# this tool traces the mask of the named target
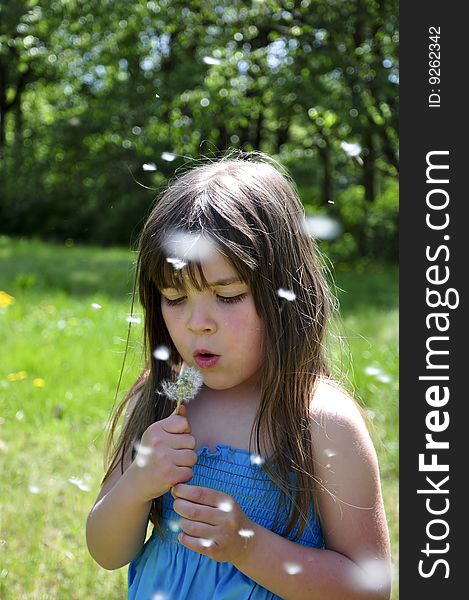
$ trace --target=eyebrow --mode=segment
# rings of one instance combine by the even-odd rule
[[[207,282],[209,287],[226,286],[228,286],[232,284],[237,283],[243,284],[244,282],[238,278],[240,277],[238,276],[234,276],[226,278],[213,282]],[[178,289],[180,288],[175,288],[170,287],[166,288],[162,288],[165,289]]]

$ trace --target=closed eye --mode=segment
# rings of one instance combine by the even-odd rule
[[[232,304],[243,301],[247,294],[245,293],[230,297],[226,297],[219,295],[216,296],[219,301],[225,304]],[[162,297],[165,303],[169,306],[176,306],[182,303],[185,299],[185,297],[174,299],[170,299],[163,296]]]

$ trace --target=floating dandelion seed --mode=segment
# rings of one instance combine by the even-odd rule
[[[337,454],[334,450],[330,449],[326,449],[325,448],[324,453],[327,457],[332,457],[336,455]]]
[[[302,566],[294,563],[284,563],[284,567],[286,572],[291,575],[293,575],[298,573],[302,571]]]
[[[17,411],[15,415],[15,417],[18,421],[22,421],[24,419],[24,415],[23,411]]]
[[[82,479],[75,477],[71,476],[68,481],[79,488],[82,491],[88,491],[91,489],[88,485],[84,483]]]
[[[183,369],[175,382],[169,381],[164,381],[162,384],[162,393],[171,400],[177,403],[176,410],[176,414],[179,414],[180,404],[190,402],[197,394],[203,383],[203,378],[199,370],[190,366]]]
[[[353,574],[356,585],[363,589],[373,590],[381,589],[388,586],[390,582],[390,573],[386,561],[376,559],[357,563],[360,569],[354,568]]]
[[[335,204],[335,202],[331,200],[326,201],[330,204]]]
[[[321,240],[328,241],[332,241],[338,238],[342,232],[342,227],[338,221],[326,215],[315,215],[306,217],[303,224],[303,227],[305,235]]]
[[[201,538],[201,544],[205,547],[210,547],[214,545],[214,541],[213,540]]]
[[[141,322],[141,317],[140,317],[129,315],[126,320],[127,320],[128,323],[135,324],[140,324]]]
[[[259,455],[253,454],[250,455],[250,460],[251,464],[258,466],[261,466],[265,461],[266,460]]]
[[[170,356],[170,352],[168,348],[166,346],[162,345],[157,347],[155,351],[154,350],[153,355],[157,360],[161,360],[164,361],[168,360]]]
[[[212,65],[217,65],[221,64],[221,60],[210,56],[204,56],[203,59],[202,59],[205,64]]]
[[[180,270],[186,266],[187,262],[184,261],[177,258],[171,257],[169,257],[165,260],[169,263],[173,265],[173,266],[176,270]]]
[[[207,259],[215,253],[216,249],[215,244],[204,237],[199,233],[195,233],[180,229],[174,229],[166,236],[164,242],[165,252],[168,262],[179,261],[185,263],[190,260],[197,261],[202,261]]]
[[[176,159],[176,155],[172,153],[168,152],[164,152],[161,154],[161,158],[166,161],[171,162],[175,160]]]
[[[372,420],[375,418],[375,413],[374,411],[370,409],[366,409],[366,412],[369,418]]]
[[[371,376],[383,374],[381,368],[373,366],[369,366],[364,369],[366,374]]]
[[[252,538],[255,535],[253,530],[247,529],[241,529],[237,532],[243,539],[244,537],[244,548],[247,548],[248,539]]]
[[[289,290],[286,290],[280,287],[277,291],[277,295],[280,297],[285,299],[289,301],[293,301],[296,299],[296,295],[293,291]]]
[[[343,141],[342,141],[340,145],[341,147],[348,156],[352,157],[356,157],[360,155],[362,149],[359,143],[351,143]]]
[[[233,504],[229,501],[224,501],[220,503],[219,502],[218,507],[219,509],[224,512],[231,512],[233,509]]]
[[[102,305],[101,305],[97,303],[92,303],[91,306],[94,310],[98,310],[102,308]]]
[[[171,531],[177,533],[181,528],[178,520],[170,520],[168,523],[168,525]]]
[[[38,494],[40,493],[40,489],[39,486],[32,484],[31,483],[28,487],[30,493],[34,494]]]
[[[134,447],[136,451],[136,456],[134,460],[136,465],[142,468],[147,465],[149,461],[149,457],[151,453],[151,448],[135,442]]]
[[[249,539],[255,535],[253,530],[247,529],[240,529],[239,532],[238,532],[241,537]]]
[[[145,171],[156,171],[157,169],[157,167],[155,163],[145,163],[142,165],[142,169]]]
[[[388,383],[391,381],[391,377],[390,376],[383,373],[377,375],[377,379],[381,382],[384,383]]]

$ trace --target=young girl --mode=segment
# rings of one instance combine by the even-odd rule
[[[151,213],[141,234],[138,262],[139,294],[145,317],[146,367],[114,415],[110,443],[126,406],[125,422],[112,453],[100,492],[87,520],[87,540],[90,553],[105,569],[117,569],[129,563],[129,598],[144,600],[240,600],[251,599],[322,600],[389,599],[390,589],[390,550],[376,454],[356,403],[330,377],[323,351],[331,301],[313,243],[305,230],[304,212],[290,179],[266,157],[258,153],[222,159],[191,169],[171,184]],[[176,413],[174,404],[161,390],[188,366],[197,367],[204,380],[196,396]],[[149,519],[154,525],[151,537],[145,542]]]

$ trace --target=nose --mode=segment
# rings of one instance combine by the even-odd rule
[[[217,330],[216,322],[210,313],[210,309],[205,302],[197,302],[190,307],[187,322],[187,328],[192,332],[197,334],[206,333],[213,333]]]

